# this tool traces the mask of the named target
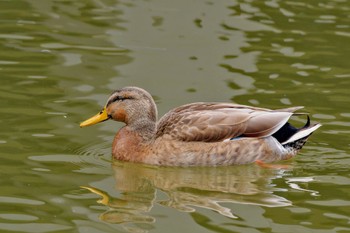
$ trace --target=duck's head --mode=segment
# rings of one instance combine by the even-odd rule
[[[117,121],[123,122],[128,125],[137,124],[137,122],[143,121],[147,120],[155,123],[157,119],[157,109],[153,99],[151,95],[146,91],[140,88],[136,87],[124,87],[124,88],[114,91],[108,99],[106,104],[104,108],[96,115],[86,120],[80,124],[80,127],[88,126],[111,119]]]

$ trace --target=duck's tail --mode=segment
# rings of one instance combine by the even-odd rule
[[[310,123],[310,119],[308,115],[307,117],[307,122],[304,127],[301,128],[296,130],[294,134],[292,135],[286,140],[282,142],[281,141],[282,146],[288,150],[294,151],[296,152],[300,150],[304,145],[311,134],[321,126],[322,125],[318,123],[311,125]]]

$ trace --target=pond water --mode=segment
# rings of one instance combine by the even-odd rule
[[[11,232],[237,232],[350,232],[350,144],[349,140],[350,126],[350,62],[350,6],[347,0],[299,0],[295,1],[209,0],[187,1],[155,0],[141,1],[119,0],[67,0],[57,1],[17,0],[0,2],[0,110],[1,114],[0,151],[1,188],[0,193],[0,232]],[[276,108],[303,105],[314,121],[321,122],[323,126],[314,134],[296,158],[282,163],[284,167],[274,169],[251,165],[211,168],[166,168],[116,162],[111,161],[111,140],[121,123],[108,122],[84,129],[79,129],[79,123],[99,111],[112,91],[127,85],[135,85],[148,90],[155,98],[161,115],[176,106],[195,101],[233,102],[261,107]],[[295,122],[304,120],[296,117]]]

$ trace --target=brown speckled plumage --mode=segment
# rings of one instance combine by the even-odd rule
[[[210,166],[244,164],[253,162],[258,160],[266,162],[271,162],[290,158],[294,156],[305,142],[308,136],[321,125],[308,125],[298,130],[287,123],[293,112],[303,107],[296,107],[274,110],[227,103],[207,103],[201,102],[184,105],[167,112],[157,123],[157,108],[150,94],[141,88],[133,87],[126,87],[112,93],[104,109],[96,116],[82,123],[81,126],[85,126],[109,119],[125,122],[126,126],[120,129],[113,140],[112,153],[115,159],[120,160],[167,166]],[[294,135],[295,141],[284,144],[278,131],[283,129],[287,132],[287,139]],[[296,134],[301,134],[302,138],[298,138]]]

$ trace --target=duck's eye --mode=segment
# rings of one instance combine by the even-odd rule
[[[108,105],[114,102],[119,101],[123,101],[127,99],[132,99],[132,97],[126,96],[115,96],[114,98],[108,101],[107,105]]]
[[[116,96],[113,100],[113,102],[118,101],[122,101],[126,98],[125,97],[121,96]]]

